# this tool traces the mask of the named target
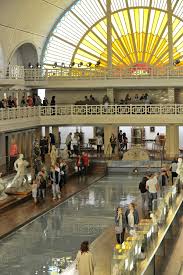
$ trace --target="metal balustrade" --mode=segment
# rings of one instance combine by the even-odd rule
[[[150,67],[146,68],[142,67],[132,67],[118,68],[114,68],[110,70],[106,68],[99,67],[91,68],[65,68],[43,69],[25,69],[25,80],[29,81],[48,80],[88,80],[105,79],[103,80],[112,79],[172,79],[183,78],[183,66],[177,67],[170,67]]]
[[[24,79],[24,66],[12,65],[7,65],[9,66],[0,67],[0,80],[3,79]]]
[[[12,108],[0,109],[0,121],[16,119],[36,117],[62,116],[73,116],[71,117],[78,116],[97,116],[112,116],[110,115],[119,116],[131,116],[136,115],[140,116],[149,115],[153,116],[154,115],[183,115],[183,104],[169,104],[165,105],[161,104],[153,105],[120,105],[114,104],[116,105],[110,105],[106,106],[102,105],[65,105],[51,106],[43,107],[45,106],[31,107],[22,107]]]

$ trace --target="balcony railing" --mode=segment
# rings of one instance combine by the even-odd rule
[[[24,66],[12,65],[7,65],[9,66],[0,67],[0,80],[3,79],[24,79]]]
[[[36,117],[55,116],[89,116],[108,116],[112,115],[116,116],[129,116],[136,115],[140,116],[149,115],[153,116],[154,115],[183,115],[183,104],[169,104],[165,105],[161,104],[153,105],[119,105],[110,105],[106,106],[102,105],[71,105],[49,106],[45,107],[41,106],[35,107],[22,107],[12,108],[0,109],[0,121],[16,119]]]
[[[123,68],[117,69],[119,68],[114,68],[110,70],[101,67],[91,68],[66,68],[44,69],[25,69],[25,80],[29,81],[50,80],[91,80],[100,79],[104,80],[111,79],[170,79],[183,78],[183,66],[181,67],[163,67],[159,68],[155,67],[150,67],[146,68],[142,67],[131,67]]]

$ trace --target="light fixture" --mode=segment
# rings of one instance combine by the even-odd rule
[[[99,66],[101,64],[100,60],[98,60],[95,66]]]
[[[78,64],[78,68],[79,67],[83,66],[83,62],[81,62]]]
[[[30,61],[28,64],[28,67],[32,69],[33,67],[33,66]]]
[[[53,68],[56,68],[57,67],[57,63],[56,61],[53,65]]]
[[[91,67],[92,63],[90,62],[88,62],[87,65],[87,67]]]
[[[36,67],[40,69],[41,67],[41,66],[37,61],[36,66]]]
[[[175,66],[179,64],[180,63],[180,59],[178,59],[174,61],[173,64]]]
[[[72,67],[75,65],[75,62],[71,62],[73,63],[70,63],[69,67],[71,68]]]
[[[63,68],[65,68],[65,63],[63,61],[61,64],[62,69]]]

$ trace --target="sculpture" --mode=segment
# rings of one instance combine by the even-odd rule
[[[13,181],[6,187],[14,188],[18,191],[22,189],[24,189],[22,190],[30,189],[30,184],[29,186],[28,179],[26,173],[26,169],[29,163],[25,160],[22,158],[24,157],[23,154],[20,154],[18,159],[15,161],[14,166],[16,172],[17,170],[17,173],[14,178]]]
[[[2,173],[0,173],[0,201],[4,200],[8,197],[6,193],[4,192],[6,188],[6,186],[1,177],[2,175]]]
[[[55,165],[56,164],[57,156],[58,156],[56,147],[54,146],[56,145],[52,145],[52,147],[50,155],[51,161],[51,165]]]
[[[183,165],[182,158],[178,158],[178,163],[176,173],[177,173],[179,177],[181,182],[183,182]]]
[[[68,160],[69,156],[67,147],[65,147],[62,153],[62,157],[64,160]]]

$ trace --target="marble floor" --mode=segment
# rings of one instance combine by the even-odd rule
[[[113,174],[112,176],[108,175],[79,193],[78,193],[47,213],[39,217],[17,231],[0,241],[0,265],[1,275],[22,275],[43,274],[50,275],[67,274],[63,271],[72,264],[80,245],[83,240],[89,240],[91,244],[91,248],[96,258],[96,275],[110,275],[110,263],[112,252],[112,247],[114,243],[114,233],[113,229],[115,208],[119,205],[126,207],[130,202],[135,200],[139,196],[138,185],[141,177],[137,176],[133,176]]]

